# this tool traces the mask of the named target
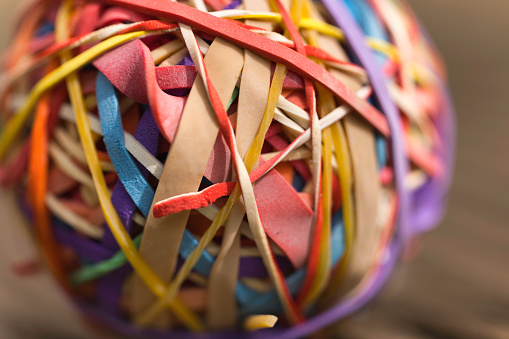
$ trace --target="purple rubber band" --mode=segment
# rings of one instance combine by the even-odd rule
[[[52,224],[53,232],[58,243],[73,249],[77,255],[81,256],[94,263],[102,261],[112,256],[114,252],[111,250],[94,241],[84,237],[61,222],[56,220],[54,220]]]
[[[106,311],[115,314],[120,314],[121,310],[120,305],[120,300],[122,293],[122,287],[126,280],[126,277],[133,271],[130,265],[124,265],[97,280],[97,287],[95,296],[98,307],[100,307]]]
[[[434,150],[445,166],[446,172],[444,176],[432,178],[430,182],[414,193],[415,205],[419,207],[412,211],[411,217],[410,221],[413,225],[415,233],[421,233],[426,232],[437,226],[443,217],[447,203],[448,191],[451,184],[454,167],[454,159],[456,139],[455,132],[455,121],[454,110],[449,92],[446,86],[440,81],[439,83],[440,91],[443,95],[440,111],[435,122],[437,127],[437,132],[442,140],[445,148]]]
[[[241,0],[235,0],[233,1],[229,4],[222,9],[224,10],[235,9],[241,4]]]
[[[451,185],[455,166],[456,146],[456,125],[457,127],[456,121],[455,110],[450,90],[441,77],[437,75],[439,91],[443,96],[442,97],[441,110],[436,122],[438,132],[443,141],[445,149],[440,151],[440,155],[445,162],[446,173],[441,193],[443,196],[448,191]],[[431,38],[427,30],[423,25],[419,23],[419,27],[422,35],[426,41],[434,50],[439,50]],[[428,68],[433,71],[433,66]]]
[[[268,277],[268,273],[264,264],[260,257],[241,257],[239,267],[239,277],[243,278],[246,277],[257,278],[261,278]],[[285,275],[292,270],[292,265],[290,261],[287,257],[280,256],[276,256],[276,261],[280,269]]]
[[[268,273],[264,264],[260,257],[241,257],[239,265],[239,278],[268,278]],[[276,256],[276,260],[281,270],[284,274],[287,274],[293,270],[293,267],[291,263],[288,258],[280,256]],[[177,263],[176,270],[177,271],[184,265],[184,260],[180,255],[177,259]],[[193,269],[194,272],[200,273],[200,272]]]
[[[131,234],[132,224],[133,226],[132,218],[133,214],[136,210],[136,205],[129,195],[125,189],[123,185],[119,180],[115,185],[112,195],[111,199],[114,207],[122,223],[130,235]],[[109,228],[110,227],[105,226],[104,229],[105,231],[103,237],[102,242],[104,246],[113,250],[119,250],[119,246]]]

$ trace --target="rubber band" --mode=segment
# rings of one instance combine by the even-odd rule
[[[159,127],[163,132],[163,136],[169,141],[173,141],[183,108],[185,102],[185,98],[170,95],[165,93],[157,84],[154,63],[151,53],[145,45],[139,40],[135,40],[123,46],[100,58],[94,62],[94,66],[104,73],[107,78],[123,93],[130,98],[138,102],[149,104]],[[146,84],[141,90],[131,84],[132,79],[140,79],[142,84]],[[128,64],[133,70],[133,72],[121,72]]]
[[[310,170],[308,168],[306,162],[300,161],[292,161],[291,163],[294,168],[304,180],[308,180],[311,176]],[[275,149],[280,151],[285,149],[288,147],[289,143],[284,140],[283,138],[278,135],[275,135],[266,139],[268,143],[274,147]],[[276,121],[276,113],[274,116]],[[288,160],[288,158],[285,159]]]
[[[259,315],[257,316],[252,316],[247,319],[244,323],[244,328],[249,329],[247,330],[253,331],[258,330],[264,328],[273,328],[276,323],[278,319],[275,316],[271,315]]]
[[[245,303],[245,307],[240,310],[240,316],[244,317],[249,314],[266,312],[267,313],[278,313],[282,305],[271,305],[270,301],[277,297],[276,291],[272,290],[261,294],[252,294],[249,300],[239,300],[240,302]],[[332,234],[330,238],[331,242],[330,246],[332,250],[331,263],[332,267],[337,264],[343,255],[345,249],[343,245],[343,224],[341,218],[341,213],[337,213],[334,217],[333,221]],[[300,289],[305,276],[305,269],[302,269],[290,275],[287,279],[287,283],[292,294],[295,295]],[[246,295],[249,295],[248,291],[244,291]],[[237,289],[243,288],[242,286],[238,286]]]
[[[13,44],[12,48],[6,58],[6,68],[8,69],[13,67],[17,64],[24,53],[28,41],[36,29],[37,25],[42,18],[44,14],[44,6],[41,4],[37,4],[31,8],[31,15],[24,18],[22,23],[17,31],[17,34]]]
[[[278,107],[283,110],[290,115],[291,119],[297,123],[304,128],[309,128],[309,115],[302,109],[282,96],[279,97],[278,103]]]
[[[128,192],[136,204],[145,216],[148,215],[154,194],[155,194],[146,180],[140,173],[131,157],[127,152],[124,143],[123,133],[116,133],[123,130],[119,112],[119,104],[115,96],[113,87],[102,73],[99,73],[97,83],[97,94],[98,106],[102,130],[104,136],[103,140],[121,181]]]
[[[32,197],[32,202],[37,220],[36,225],[36,230],[42,249],[43,254],[47,262],[50,269],[55,276],[60,285],[66,290],[68,290],[68,285],[65,276],[64,263],[60,256],[58,247],[51,231],[50,217],[45,202],[45,196],[47,188],[48,168],[48,159],[47,148],[48,142],[47,125],[50,113],[49,108],[49,96],[47,95],[42,98],[38,105],[37,112],[37,117],[32,134],[30,155],[28,171],[29,175],[29,190]]]
[[[205,0],[205,2],[215,10],[217,10],[225,8],[227,6],[228,6],[229,1],[223,0]]]
[[[58,200],[54,195],[48,194],[45,200],[48,209],[58,218],[62,221],[71,226],[81,233],[91,238],[96,239],[101,239],[103,235],[104,231],[102,229],[98,228],[91,224],[85,219],[80,217],[74,213],[66,209]]]
[[[293,120],[287,117],[280,109],[276,108],[274,116],[274,119],[278,122],[283,126],[285,127],[285,131],[289,132],[290,133],[295,137],[297,137],[304,132],[304,129],[297,123]],[[272,137],[268,137],[267,140],[269,141]]]
[[[58,144],[64,150],[68,153],[73,155],[73,158],[77,160],[81,163],[86,165],[86,158],[84,153],[79,142],[75,140],[62,128],[57,128],[54,132],[54,137]],[[101,161],[101,168],[106,172],[111,172],[115,171],[114,166],[109,162]]]
[[[78,182],[86,186],[93,188],[94,184],[90,176],[86,172],[73,162],[73,160],[55,143],[50,143],[48,147],[48,151],[51,158],[63,171],[67,175]]]
[[[347,139],[346,134],[341,124],[337,123],[332,126],[333,141],[335,152],[336,162],[339,164],[343,164],[343,166],[338,166],[338,175],[340,183],[343,205],[343,215],[345,231],[345,253],[342,259],[342,263],[337,272],[332,278],[331,285],[332,286],[342,278],[345,273],[346,266],[350,258],[353,241],[355,225],[354,222],[352,188],[351,163]]]
[[[213,121],[213,114],[212,110],[208,104],[206,97],[201,96],[206,90],[199,81],[197,82],[191,91],[189,103],[186,107],[180,124],[179,131],[172,146],[172,150],[169,154],[166,163],[165,169],[171,169],[165,173],[167,182],[172,182],[173,177],[178,177],[179,173],[175,173],[180,161],[184,161],[185,164],[195,162],[196,169],[193,173],[196,179],[200,180],[205,170],[207,162],[201,157],[196,157],[192,158],[189,152],[186,134],[192,132],[189,128],[192,126],[196,127],[196,120],[201,121],[203,133],[200,135],[202,146],[196,151],[203,151],[205,157],[210,152],[217,136],[218,127],[213,126],[212,129],[205,131]],[[207,60],[211,59],[211,63],[217,65],[218,59],[226,53],[235,59],[234,66],[229,69],[223,66],[224,73],[215,72],[215,76],[229,84],[222,89],[222,98],[224,103],[228,102],[235,87],[238,77],[242,68],[242,54],[240,49],[226,43],[216,40],[211,46],[207,54]],[[188,189],[198,189],[196,181],[192,181],[187,185],[180,186],[175,183],[175,190],[171,189],[165,190],[161,183],[158,187],[158,193],[160,190],[161,195],[156,195],[156,199],[169,195],[176,194],[180,191]],[[181,216],[169,217],[175,220],[173,229],[178,229],[179,233],[184,231],[185,227],[185,223],[189,214],[182,214]],[[157,225],[161,222],[149,216],[147,222],[146,232],[153,228],[155,233],[158,229],[151,225]],[[154,261],[154,265],[158,264],[161,270],[168,270],[173,273],[174,268],[172,262],[168,262],[166,266]],[[177,234],[177,238],[173,237],[168,237],[168,241],[174,241],[178,243],[181,234]],[[157,233],[151,235],[152,239],[157,238]],[[168,280],[171,279],[171,274],[166,274]],[[145,233],[148,238],[150,233]],[[168,165],[173,163],[175,167]],[[149,303],[150,299],[145,302]],[[199,54],[199,48],[197,48]]]

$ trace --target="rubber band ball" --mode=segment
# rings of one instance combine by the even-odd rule
[[[2,129],[0,135],[0,182],[15,193],[21,209],[29,219],[45,263],[63,290],[86,315],[127,336],[149,338],[302,338],[357,312],[378,294],[407,249],[420,234],[435,227],[443,214],[451,177],[454,148],[454,120],[442,60],[407,4],[399,0],[202,0],[180,1],[158,0],[33,0],[27,5],[10,48],[5,53],[0,85]]]

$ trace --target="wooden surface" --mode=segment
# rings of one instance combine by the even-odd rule
[[[338,337],[351,338],[509,338],[509,206],[507,195],[509,188],[509,158],[506,151],[509,146],[509,113],[507,109],[509,69],[509,46],[506,41],[506,35],[509,31],[509,2],[505,0],[425,0],[410,0],[412,5],[441,50],[448,64],[452,89],[458,113],[459,136],[456,175],[452,189],[449,210],[440,228],[425,236],[419,257],[399,270],[384,294],[374,305],[337,329]],[[0,247],[0,338],[86,338],[91,336],[77,324],[81,323],[63,297],[54,292],[38,293],[39,288],[51,285],[51,280],[43,274],[29,280],[14,279],[9,273],[8,264],[19,246],[9,241],[9,246]],[[0,48],[5,46],[16,0],[0,0]],[[3,238],[10,236],[6,231],[11,225],[6,218],[2,218],[0,233]],[[1,203],[2,212],[6,211],[6,205]]]

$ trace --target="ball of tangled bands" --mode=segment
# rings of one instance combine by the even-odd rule
[[[29,217],[44,259],[56,280],[86,314],[125,334],[150,338],[229,337],[296,338],[306,336],[361,309],[382,288],[405,250],[419,234],[434,227],[441,217],[450,180],[454,145],[453,114],[445,83],[445,72],[439,57],[408,6],[400,0],[203,0],[181,1],[159,0],[35,0],[27,5],[10,48],[5,54],[1,82],[0,181],[16,193],[21,207]]]

